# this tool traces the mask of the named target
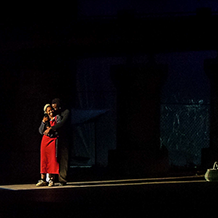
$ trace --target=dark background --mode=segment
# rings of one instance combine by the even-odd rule
[[[0,115],[1,125],[0,162],[1,182],[35,182],[39,177],[39,150],[41,137],[37,131],[43,115],[43,106],[55,97],[60,97],[66,104],[68,108],[79,110],[79,116],[87,115],[89,121],[79,125],[72,125],[71,156],[70,160],[72,173],[78,167],[103,168],[103,173],[107,171],[140,177],[154,173],[167,173],[172,166],[195,169],[198,167],[207,168],[216,160],[217,124],[217,93],[216,82],[217,62],[216,58],[217,38],[216,26],[218,21],[217,10],[218,4],[214,1],[180,2],[168,1],[164,3],[160,1],[84,1],[76,0],[69,6],[57,6],[46,10],[41,8],[35,12],[29,4],[24,11],[21,7],[6,8],[1,15],[0,28],[0,74],[1,104]],[[99,110],[108,111],[102,114]]]

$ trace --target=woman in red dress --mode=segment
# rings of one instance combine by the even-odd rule
[[[45,115],[39,128],[39,132],[43,135],[41,143],[40,162],[40,166],[41,180],[35,185],[38,186],[44,186],[48,184],[48,186],[53,186],[54,184],[54,180],[55,174],[59,174],[59,164],[57,160],[57,144],[58,136],[57,132],[54,131],[49,133],[49,135],[45,135],[43,134],[46,129],[57,124],[60,120],[60,115],[54,116],[54,110],[51,106],[50,104],[46,104],[44,108],[44,111]],[[48,173],[50,179],[48,183],[46,181],[46,174]]]

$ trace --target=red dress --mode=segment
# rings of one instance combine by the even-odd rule
[[[43,135],[41,143],[41,155],[40,173],[43,174],[49,173],[50,174],[59,174],[59,163],[57,162],[56,147],[56,141],[58,137],[51,137],[44,135]],[[50,121],[50,126],[54,126],[57,123],[56,118]]]

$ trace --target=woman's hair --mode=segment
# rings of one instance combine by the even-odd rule
[[[48,107],[52,107],[51,106],[50,104],[46,104],[43,109],[44,110],[44,114],[48,114],[47,113],[46,111]]]

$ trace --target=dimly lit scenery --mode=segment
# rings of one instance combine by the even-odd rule
[[[67,4],[61,3],[48,8],[31,5],[3,8],[0,17],[0,135],[0,217],[41,217],[153,217],[159,215],[169,217],[198,217],[206,212],[209,217],[217,215],[209,207],[216,207],[215,199],[218,194],[218,118],[218,37],[217,27],[218,19],[218,3],[214,0],[165,0],[75,0]]]

